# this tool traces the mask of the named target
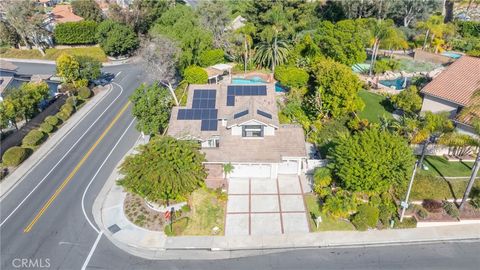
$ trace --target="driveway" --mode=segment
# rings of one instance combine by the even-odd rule
[[[303,188],[297,175],[281,175],[276,179],[234,178],[229,180],[228,197],[225,230],[225,235],[261,235],[282,234],[304,232],[309,232],[307,217],[303,195]]]

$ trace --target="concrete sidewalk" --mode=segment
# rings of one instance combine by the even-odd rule
[[[411,244],[453,241],[480,240],[480,224],[474,224],[427,228],[404,229],[369,231],[364,232],[354,231],[339,231],[259,236],[196,236],[166,237],[163,232],[155,232],[138,227],[126,219],[123,210],[123,204],[126,194],[121,187],[116,185],[116,181],[120,176],[116,169],[110,176],[105,185],[100,192],[93,205],[93,214],[96,222],[107,238],[118,247],[131,254],[149,259],[169,260],[174,259],[221,259],[248,256],[301,248],[349,247],[366,246]],[[111,232],[111,226],[115,227],[118,231]],[[132,149],[127,155],[133,153]]]
[[[101,91],[95,95],[83,106],[76,112],[54,133],[26,160],[3,180],[0,183],[0,201],[19,183],[24,176],[28,173],[48,154],[52,151],[55,147],[93,108],[109,93],[113,87],[109,85],[108,89]]]

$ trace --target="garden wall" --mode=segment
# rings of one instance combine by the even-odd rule
[[[432,53],[424,51],[420,49],[416,49],[414,55],[414,60],[417,61],[432,62],[438,64],[446,64],[451,63],[455,60],[451,58],[450,57],[439,54]]]

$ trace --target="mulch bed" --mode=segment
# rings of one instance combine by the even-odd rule
[[[165,219],[163,213],[158,212],[151,209],[146,205],[144,199],[139,196],[129,193],[128,192],[124,202],[124,209],[127,219],[136,225],[144,228],[149,230],[158,231],[164,231]]]

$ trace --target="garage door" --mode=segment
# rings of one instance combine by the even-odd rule
[[[268,164],[233,164],[234,168],[233,172],[228,176],[230,177],[241,178],[270,178],[271,166]]]
[[[279,163],[278,168],[278,174],[297,174],[298,170],[298,162],[296,161],[285,161],[281,163]]]

